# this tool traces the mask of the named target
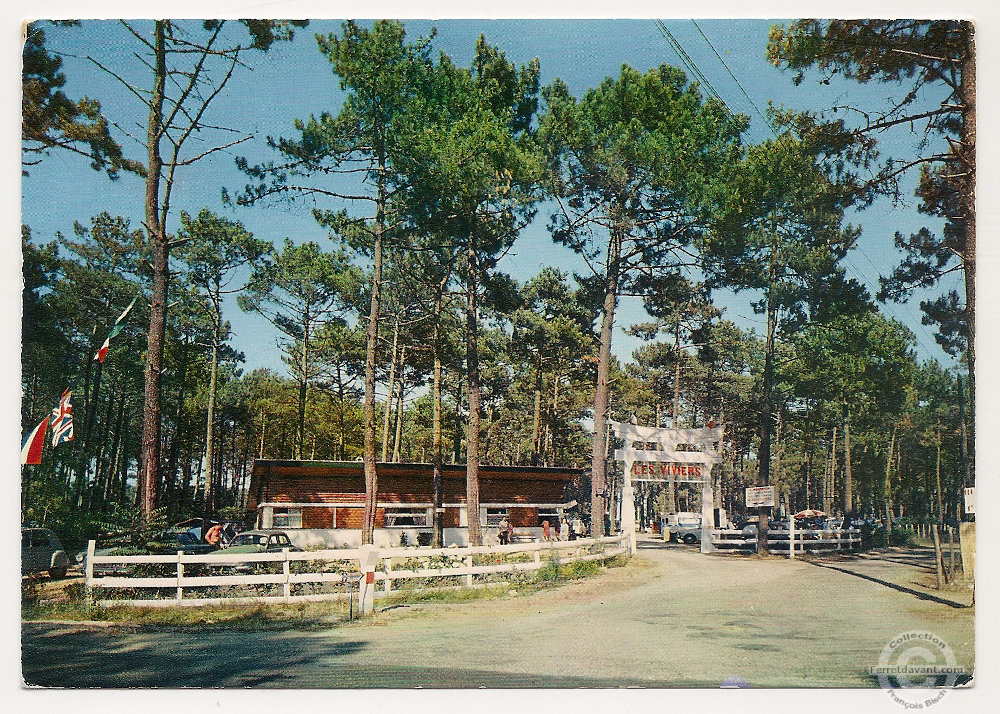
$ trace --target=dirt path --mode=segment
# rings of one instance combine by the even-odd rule
[[[373,622],[326,630],[267,632],[101,631],[28,624],[24,625],[24,675],[29,683],[52,686],[169,686],[414,687],[718,686],[725,678],[739,676],[753,686],[873,686],[867,671],[887,641],[906,630],[929,630],[948,642],[969,672],[973,664],[973,608],[958,609],[926,600],[850,575],[795,560],[703,556],[692,549],[642,543],[639,556],[629,565],[593,579],[529,596],[456,605],[428,605],[390,610]]]

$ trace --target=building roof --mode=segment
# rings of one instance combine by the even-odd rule
[[[363,461],[286,460],[254,459],[252,472],[256,474],[266,472],[274,475],[351,476],[363,471]],[[526,479],[537,480],[570,480],[584,473],[585,469],[577,468],[528,466],[512,466],[481,464],[479,468],[481,478],[491,478],[500,477],[512,480]],[[377,467],[380,473],[396,475],[431,475],[433,471],[433,463],[416,463],[378,462]],[[456,464],[442,464],[442,475],[446,478],[466,478],[466,463]]]

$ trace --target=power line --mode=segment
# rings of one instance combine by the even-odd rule
[[[698,24],[696,20],[692,19],[693,24],[744,96],[774,136],[778,139],[778,135],[771,121],[761,111],[740,82],[731,69]],[[932,346],[937,346],[937,342],[926,329],[922,321],[913,311],[908,302],[903,304],[911,319],[914,319],[918,329]],[[877,293],[880,286],[861,270],[857,263],[845,256],[849,264],[857,275],[870,284],[873,289],[873,295]],[[861,246],[854,246],[864,257],[872,267],[880,280],[885,278],[869,255]],[[921,340],[918,331],[914,329],[914,338],[923,349],[932,354],[934,350]],[[887,303],[883,303],[882,308],[889,312],[891,316],[902,322],[898,313]]]
[[[722,104],[730,115],[734,114],[728,105],[707,78],[702,72],[661,20],[654,20],[655,25],[671,46],[682,62],[689,71],[700,83],[704,85],[711,96]]]
[[[729,113],[734,114],[728,105],[697,65],[661,20],[654,20],[655,25],[668,42],[687,69],[706,87],[708,92],[724,106]],[[744,96],[767,127],[776,138],[780,138],[769,118],[765,116],[750,96],[731,69],[695,20],[691,19],[693,24]],[[920,333],[934,346],[938,346],[936,341],[925,328],[922,321],[913,311],[912,307],[908,303],[901,303],[907,311],[910,318],[915,320],[919,333],[915,329],[913,333],[917,344],[930,354],[934,354],[934,349],[921,340]],[[877,293],[879,285],[868,276],[849,256],[845,256],[846,261],[853,271],[874,289],[873,294]],[[864,249],[860,246],[855,246],[873,268],[880,279],[885,279],[881,272]],[[884,302],[880,307],[900,322],[904,322],[894,308]]]
[[[743,87],[733,72],[694,19],[691,21],[720,62],[758,115],[777,139],[778,135],[768,118],[764,115]]]

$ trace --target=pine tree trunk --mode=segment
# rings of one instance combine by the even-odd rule
[[[760,446],[758,456],[758,486],[771,486],[770,462],[771,458],[771,434],[773,379],[773,369],[776,320],[776,310],[769,293],[768,295],[767,310],[767,332],[765,346],[765,357],[763,378],[762,411],[760,423]],[[758,518],[757,549],[759,553],[768,553],[767,535],[770,507],[760,507]]]
[[[433,498],[433,542],[435,548],[443,548],[442,470],[443,459],[442,444],[442,421],[443,417],[442,402],[442,365],[440,340],[442,297],[439,292],[435,305],[433,343],[434,355],[432,398],[433,402],[432,444],[433,474],[432,478]]]
[[[591,535],[598,538],[604,535],[604,519],[607,508],[606,497],[606,475],[607,431],[609,407],[609,383],[612,335],[617,302],[622,238],[621,227],[614,226],[608,243],[606,283],[601,327],[597,378],[594,401],[594,427],[591,472]],[[633,506],[624,503],[623,508]]]
[[[366,338],[364,413],[364,466],[366,490],[361,538],[362,544],[372,544],[377,508],[378,477],[375,456],[375,399],[376,353],[377,348],[382,276],[383,235],[385,228],[385,210],[387,199],[385,150],[381,134],[376,130],[377,184],[377,193],[372,260],[372,285],[371,303]]]
[[[533,428],[532,431],[532,455],[531,462],[533,466],[539,463],[541,447],[540,445],[541,431],[541,384],[542,380],[541,357],[540,353],[537,359],[534,392]]]
[[[154,86],[150,101],[150,110],[147,128],[147,160],[145,186],[145,219],[152,265],[152,290],[146,355],[141,465],[137,478],[137,498],[143,519],[148,519],[155,508],[160,475],[160,428],[163,358],[169,278],[169,246],[160,218],[159,192],[163,161],[160,152],[164,91],[167,73],[165,44],[167,21],[157,19],[155,23],[154,66]]]
[[[107,473],[104,463],[109,450],[108,438],[112,430],[111,421],[114,410],[114,392],[109,389],[105,418],[101,421],[102,428],[98,440],[99,447],[95,457],[95,466],[94,487],[88,492],[87,511],[91,512],[95,505],[95,499],[103,495]]]
[[[381,460],[383,463],[388,461],[388,455],[389,435],[391,420],[392,405],[396,383],[395,378],[397,362],[399,327],[399,319],[397,315],[394,326],[392,350],[386,403],[382,429],[382,441]]]
[[[310,326],[309,315],[310,307],[307,303],[303,312],[303,331],[300,355],[297,415],[295,451],[295,460],[302,460],[305,448],[305,417],[308,387],[308,354],[310,334]]]
[[[468,512],[467,517],[470,546],[482,545],[479,508],[479,437],[481,402],[479,375],[477,333],[478,327],[478,257],[476,252],[475,227],[470,230],[467,252],[466,340],[467,384],[469,414],[466,439],[467,485],[466,501]]]
[[[845,516],[852,514],[854,510],[853,487],[852,456],[852,451],[850,433],[850,412],[845,404],[844,439],[844,494],[843,505]]]
[[[964,217],[963,223],[965,236],[962,259],[964,270],[966,299],[965,316],[969,332],[966,354],[968,368],[970,415],[969,426],[969,456],[968,463],[974,474],[975,462],[975,398],[976,286],[976,208],[975,204],[976,182],[976,154],[977,120],[976,102],[977,82],[974,29],[972,23],[967,23],[967,45],[961,68],[960,94],[963,106],[961,135],[962,155],[965,170],[964,185],[959,198],[960,212]]]
[[[674,349],[675,370],[674,379],[674,390],[672,410],[672,428],[679,428],[679,411],[681,388],[680,390],[681,369],[680,330],[680,319],[675,320],[674,331],[674,336],[675,340]]]
[[[887,533],[891,534],[893,521],[892,516],[891,500],[892,496],[891,479],[891,470],[895,448],[898,424],[894,424],[887,456],[884,489],[884,500],[885,508]],[[887,540],[887,545],[891,545],[891,540]]]
[[[336,369],[337,371],[337,381],[339,402],[338,419],[338,443],[337,458],[342,461],[345,459],[346,436],[345,433],[345,391],[343,379],[341,363],[338,361]]]
[[[462,390],[463,382],[461,372],[458,376],[455,398],[455,426],[453,434],[453,449],[452,464],[457,463],[461,455],[461,446],[463,429],[461,427],[461,408]]]
[[[78,508],[82,508],[84,504],[90,497],[91,458],[89,453],[93,444],[93,432],[99,400],[103,363],[98,360],[93,382],[93,390],[86,400],[86,420],[81,443],[80,456],[83,478],[78,477],[77,484],[78,488],[76,502]],[[87,368],[88,373],[93,360],[89,359]]]
[[[206,413],[206,443],[202,467],[203,478],[205,484],[203,516],[207,517],[215,508],[213,487],[214,453],[214,436],[215,408],[218,374],[220,327],[221,316],[217,313],[214,317],[213,336],[210,369],[210,377],[208,393],[208,401]]]
[[[127,400],[125,391],[123,389],[120,401],[114,432],[108,476],[102,499],[102,508],[108,504],[113,494],[114,485],[117,475],[123,436],[124,417]]]
[[[830,457],[830,469],[828,485],[825,495],[825,512],[832,515],[835,501],[836,481],[837,447],[837,436],[838,426],[833,427]]]
[[[392,462],[399,463],[401,456],[401,443],[403,418],[404,376],[406,346],[405,344],[400,347],[400,377],[399,381],[396,413],[395,436],[394,435]]]

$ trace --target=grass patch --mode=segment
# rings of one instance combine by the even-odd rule
[[[62,589],[62,596],[59,600],[44,599],[37,581],[26,580],[22,585],[22,620],[111,622],[137,626],[196,628],[219,628],[241,631],[334,626],[349,620],[349,603],[345,600],[292,603],[274,603],[164,607],[116,606],[99,607],[88,602],[82,582],[69,584]],[[481,581],[474,589],[462,586],[444,587],[421,587],[422,583],[405,581],[398,590],[376,600],[376,611],[394,606],[425,603],[456,603],[528,595],[573,581],[597,576],[606,568],[621,567],[631,562],[624,556],[614,556],[603,561],[578,561],[564,565],[552,558],[539,571],[512,573],[495,581]],[[354,614],[358,613],[355,601]]]
[[[238,605],[215,605],[211,606],[146,608],[129,606],[95,607],[83,602],[55,603],[22,607],[22,619],[26,621],[49,620],[111,622],[144,626],[196,628],[219,628],[241,631],[328,626],[348,620],[348,607],[346,602],[333,601],[317,603]]]

